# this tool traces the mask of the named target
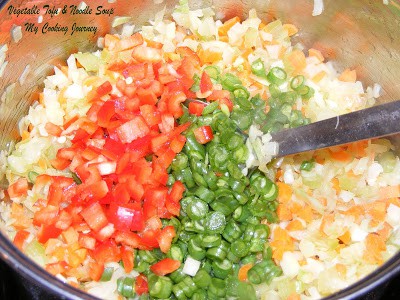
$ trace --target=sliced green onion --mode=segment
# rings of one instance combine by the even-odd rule
[[[72,172],[72,177],[75,183],[79,185],[83,183],[82,182],[81,180],[76,173]]]
[[[224,280],[216,278],[214,278],[211,283],[209,287],[209,292],[217,296],[218,297],[225,297],[226,293],[226,285]]]
[[[232,262],[227,259],[222,260],[224,261],[213,261],[212,264],[212,269],[215,277],[222,279],[225,279],[228,275],[232,273],[232,266],[233,268]]]
[[[111,278],[113,274],[114,270],[114,268],[110,267],[106,267],[103,272],[102,277],[101,275],[100,281],[105,282],[105,281],[109,281]]]
[[[308,86],[303,86],[302,88],[298,90],[299,94],[301,95],[303,99],[307,100],[311,98],[314,94],[315,93],[314,89]]]
[[[237,223],[232,220],[230,220],[227,224],[222,234],[225,239],[229,242],[231,243],[237,239],[241,236],[242,232],[240,228]]]
[[[184,255],[182,250],[178,245],[174,244],[173,244],[169,250],[167,254],[167,257],[171,258],[178,261],[182,262],[184,258]]]
[[[207,66],[204,70],[209,76],[211,78],[217,81],[219,80],[220,70],[218,66],[210,65],[211,66]]]
[[[174,283],[178,283],[182,281],[187,275],[184,273],[183,272],[183,266],[180,267],[180,268],[170,274],[169,276]]]
[[[240,239],[238,239],[231,244],[230,250],[234,255],[238,257],[242,257],[246,256],[249,252],[249,244]]]
[[[191,239],[188,244],[188,252],[190,256],[197,260],[202,260],[206,255],[206,253],[205,249],[201,248],[200,243],[195,240],[197,239]]]
[[[291,88],[295,91],[301,90],[301,89],[305,84],[305,77],[302,75],[298,75],[293,78],[292,79],[290,84]]]
[[[169,277],[162,276],[158,276],[152,275],[154,276],[149,276],[148,285],[149,283],[149,292],[152,297],[164,299],[170,297],[172,290],[173,283]]]
[[[200,269],[193,278],[193,280],[197,287],[202,288],[207,288],[210,284],[212,279],[208,272],[204,269]]]
[[[37,172],[31,171],[29,172],[28,173],[28,178],[29,182],[34,183],[35,183],[36,179],[39,175]]]
[[[275,67],[271,69],[267,75],[267,78],[270,83],[273,83],[279,85],[283,83],[286,80],[287,76],[286,72],[281,68],[279,67]]]
[[[256,59],[251,65],[251,69],[252,73],[260,77],[262,77],[266,78],[267,75],[265,69],[263,61],[262,62],[261,58]]]
[[[207,300],[207,294],[205,290],[195,290],[197,291],[193,294],[192,299],[193,300]]]
[[[240,79],[234,75],[230,73],[228,73],[222,78],[221,82],[223,89],[228,90],[232,92],[239,86],[242,86],[242,83]]]
[[[204,236],[201,240],[201,246],[205,248],[218,247],[221,243],[221,236],[216,234],[217,235],[208,235]]]
[[[315,164],[315,163],[314,159],[310,159],[312,160],[304,161],[302,162],[300,168],[300,170],[309,171],[311,171],[313,168]]]
[[[210,233],[222,233],[224,229],[226,224],[225,215],[219,212],[211,212],[207,214],[206,221],[206,230]]]
[[[208,211],[208,207],[207,203],[199,199],[191,202],[186,209],[186,212],[190,219],[191,218],[193,220],[198,220],[203,218],[207,215]]]
[[[213,102],[204,107],[203,112],[202,110],[202,115],[205,116],[211,114],[218,108],[219,104],[218,100]]]
[[[123,296],[128,298],[132,298],[135,296],[134,285],[134,279],[130,277],[122,277],[117,280],[117,290],[119,294]]]

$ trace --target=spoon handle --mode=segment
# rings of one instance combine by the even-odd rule
[[[368,139],[381,137],[398,133],[400,132],[400,100],[375,106],[324,120],[307,125],[278,132],[272,134],[272,140],[279,143],[279,152],[276,157],[279,157],[332,146]]]

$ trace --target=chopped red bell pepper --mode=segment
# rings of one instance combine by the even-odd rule
[[[211,127],[207,125],[203,126],[196,128],[193,132],[197,141],[201,144],[205,144],[209,142],[213,139],[213,132]]]
[[[181,264],[178,260],[175,260],[170,258],[166,258],[154,264],[150,267],[150,270],[155,274],[159,276],[164,276],[173,272],[179,268]]]

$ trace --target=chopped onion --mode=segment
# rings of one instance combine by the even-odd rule
[[[113,20],[111,26],[114,28],[121,25],[132,21],[132,17],[128,16],[116,16]]]
[[[15,43],[19,42],[22,38],[22,33],[21,26],[16,26],[14,25],[11,30],[11,34],[12,38]]]
[[[100,175],[107,175],[115,173],[116,169],[116,163],[115,161],[113,162],[106,162],[100,163],[97,167],[99,171]]]
[[[24,69],[24,70],[21,75],[20,74],[19,81],[20,85],[23,85],[30,71],[30,66],[28,63]]]
[[[323,0],[314,0],[314,6],[312,14],[312,16],[316,16],[320,15],[323,11],[324,7]]]
[[[201,262],[192,258],[193,257],[188,256],[185,262],[182,272],[186,274],[191,276],[195,276],[200,267]]]

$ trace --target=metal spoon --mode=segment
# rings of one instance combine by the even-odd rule
[[[400,132],[400,100],[375,106],[313,123],[303,126],[284,130],[271,134],[273,141],[278,142],[279,148],[278,157],[339,145],[357,141],[386,136],[395,134]]]
[[[360,110],[332,118],[327,119],[296,128],[285,129],[271,134],[272,140],[279,144],[279,150],[276,157],[280,157],[328,147],[335,146],[357,141],[381,137],[400,133],[400,101],[394,101],[388,103],[374,106],[370,108]],[[207,105],[208,104],[200,100],[189,99],[183,104],[187,105],[191,102],[199,102]]]

